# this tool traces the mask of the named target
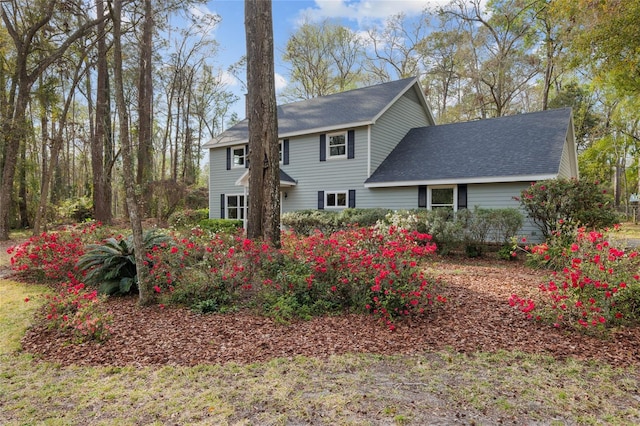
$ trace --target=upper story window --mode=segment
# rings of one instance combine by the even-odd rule
[[[328,158],[339,158],[346,157],[347,139],[347,135],[345,131],[340,133],[328,134],[328,147],[327,145],[328,153]]]
[[[240,167],[244,168],[246,163],[246,153],[245,146],[236,146],[231,148],[232,166],[234,168],[240,168]]]

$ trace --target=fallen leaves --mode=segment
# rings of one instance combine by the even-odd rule
[[[513,262],[443,260],[429,270],[440,278],[448,301],[442,308],[424,317],[398,323],[395,331],[390,331],[371,316],[349,314],[319,318],[282,325],[270,319],[243,312],[230,314],[202,315],[170,306],[145,308],[137,306],[135,298],[111,298],[107,304],[114,317],[112,338],[103,343],[69,344],[68,339],[39,326],[33,327],[23,339],[23,348],[47,360],[66,365],[190,365],[234,362],[243,363],[261,362],[277,357],[303,356],[325,358],[335,354],[362,352],[385,354],[402,354],[421,353],[449,348],[461,352],[512,350],[553,355],[559,358],[571,357],[596,360],[616,365],[640,364],[640,328],[628,328],[615,331],[606,339],[576,333],[530,322],[507,304],[510,294],[534,294],[544,275]]]

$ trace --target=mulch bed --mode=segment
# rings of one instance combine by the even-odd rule
[[[399,323],[396,331],[390,331],[372,317],[361,315],[347,315],[317,318],[285,325],[279,324],[270,319],[245,313],[199,315],[184,309],[157,306],[141,309],[133,297],[109,299],[108,306],[114,317],[112,338],[103,343],[69,344],[69,339],[49,331],[43,326],[35,326],[29,330],[23,340],[24,350],[38,355],[41,359],[67,365],[187,365],[225,363],[229,362],[244,363],[261,362],[278,357],[293,357],[298,355],[323,358],[336,354],[352,353],[409,354],[446,349],[462,352],[513,350],[551,355],[558,358],[572,357],[583,360],[594,360],[618,366],[640,365],[640,327],[613,330],[607,337],[597,337],[533,323],[507,303],[512,292],[520,295],[533,294],[544,279],[544,273],[532,270],[517,262],[438,259],[428,267],[444,285],[443,293],[448,300],[445,306],[421,318]]]

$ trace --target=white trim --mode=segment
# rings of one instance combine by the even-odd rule
[[[247,218],[247,206],[248,208],[247,201],[248,201],[246,187],[242,193],[225,194],[225,218],[230,220],[229,213],[229,197],[243,197],[244,205],[240,206],[232,207],[237,210],[242,210],[240,218],[232,218],[242,220],[245,222]]]
[[[368,126],[375,123],[371,120],[361,121],[362,122],[345,123],[324,127],[319,127],[310,129],[306,129],[294,132],[284,133],[279,134],[277,138],[282,139],[291,138],[301,136],[309,136],[317,134],[338,132],[347,129],[353,129]],[[203,145],[203,149],[214,149],[248,143],[248,139],[240,139],[228,141],[218,140],[213,139]]]
[[[452,189],[453,194],[452,195],[452,207],[454,212],[458,212],[458,185],[432,185],[427,187],[427,210],[433,210],[432,201],[432,189]]]
[[[368,126],[367,127],[367,177],[371,177],[371,132],[372,126],[370,125]]]
[[[349,191],[341,190],[334,190],[330,191],[324,191],[324,209],[334,210],[337,209],[344,209],[348,207],[349,203]],[[337,203],[339,194],[344,194],[345,196],[345,203],[343,207],[342,205],[330,206],[328,204],[328,195],[330,194],[335,194],[336,196],[336,203]]]
[[[235,185],[238,186],[248,187],[249,172],[248,170],[240,176],[235,182]],[[285,181],[280,180],[280,187],[292,187],[297,185],[297,182]]]
[[[346,159],[348,154],[348,131],[344,131],[329,133],[326,134],[326,159],[327,161],[339,159]],[[331,148],[332,146],[330,142],[332,137],[336,136],[343,136],[344,140],[344,154],[336,155],[331,155]]]
[[[467,178],[446,179],[411,181],[399,181],[387,182],[367,183],[363,184],[365,188],[398,187],[428,185],[442,185],[465,184],[490,183],[532,182],[542,180],[553,179],[558,176],[555,174],[547,174],[543,175],[504,176]]]
[[[419,94],[418,95],[420,102],[425,110],[427,114],[427,118],[430,125],[435,125],[435,120],[428,103],[425,95],[423,92],[420,84],[417,77],[409,83],[407,87],[403,90],[390,102],[374,117],[371,124],[375,124],[378,119],[407,92],[412,88],[417,86]]]
[[[247,156],[248,158],[246,147],[245,145],[234,145],[230,147],[231,153],[231,169],[237,169],[246,168]],[[243,159],[243,163],[239,165],[236,165],[235,160],[234,162],[235,156],[234,150],[239,150],[241,149],[243,153],[242,157]]]

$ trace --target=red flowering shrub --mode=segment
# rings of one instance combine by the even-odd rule
[[[111,314],[105,311],[96,290],[88,290],[84,284],[72,278],[71,282],[60,283],[60,291],[54,295],[46,295],[47,303],[45,307],[45,318],[50,328],[65,331],[69,330],[78,342],[93,340],[102,341],[108,338],[111,332],[110,326],[111,320]]]
[[[524,312],[528,318],[551,321],[555,326],[567,325],[578,326],[582,328],[597,327],[601,328],[640,318],[640,258],[637,251],[620,249],[612,246],[602,233],[594,231],[588,232],[583,228],[579,228],[573,242],[567,247],[563,249],[557,261],[565,263],[558,271],[554,271],[549,281],[539,286],[540,296],[537,300],[523,299],[515,295],[511,296],[509,303]],[[547,258],[550,249],[547,243],[532,247],[531,252],[536,256]]]
[[[76,262],[83,254],[87,243],[95,241],[103,231],[100,223],[93,222],[88,224],[66,227],[56,232],[44,232],[36,236],[33,236],[23,243],[8,249],[7,253],[11,255],[11,265],[13,270],[32,275],[39,280],[57,281],[67,279],[69,273],[74,272]]]
[[[280,283],[284,288],[294,292],[302,285],[306,286],[306,291],[322,299],[324,304],[343,310],[368,311],[380,317],[393,329],[392,321],[399,317],[423,312],[435,301],[443,302],[444,298],[432,294],[433,288],[421,270],[420,265],[425,257],[435,252],[436,248],[429,235],[390,226],[384,229],[366,228],[356,228],[337,232],[326,238],[321,232],[308,237],[300,238],[293,234],[285,234],[282,239],[284,256],[309,266],[310,272],[304,283],[298,280],[294,283],[285,281]]]
[[[583,226],[594,229],[600,229],[611,226],[619,221],[614,210],[611,197],[596,183],[581,179],[550,179],[533,183],[531,186],[521,192],[521,196],[517,197],[528,216],[541,231],[544,237],[548,238],[560,219],[574,226]]]
[[[373,228],[355,228],[325,236],[319,232],[309,236],[299,236],[293,233],[284,233],[282,237],[282,250],[277,250],[266,244],[247,239],[240,233],[233,235],[218,234],[209,239],[198,230],[188,238],[176,238],[172,246],[154,248],[148,255],[155,286],[166,302],[183,304],[201,311],[222,311],[246,306],[255,308],[280,320],[344,311],[370,312],[382,318],[391,327],[394,318],[423,312],[436,301],[444,302],[444,298],[434,295],[432,286],[421,270],[420,263],[437,249],[428,235],[408,231],[391,226],[382,232]]]

